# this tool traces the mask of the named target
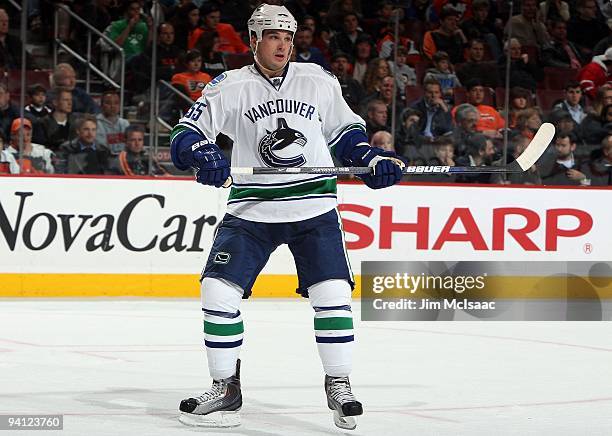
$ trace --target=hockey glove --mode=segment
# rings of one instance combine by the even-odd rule
[[[190,166],[198,169],[196,176],[196,182],[217,187],[221,187],[230,176],[230,167],[228,162],[219,148],[216,144],[204,140],[192,145],[191,149],[187,148],[183,150],[180,155],[181,161]]]
[[[402,177],[402,170],[406,165],[406,161],[394,152],[387,152],[377,147],[361,146],[355,149],[354,153],[360,153],[355,160],[363,165],[371,168],[371,173],[357,176],[362,179],[366,185],[372,189],[379,189],[391,186],[399,182]]]

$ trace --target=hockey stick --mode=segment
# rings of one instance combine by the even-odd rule
[[[550,123],[543,123],[525,150],[516,160],[505,166],[477,166],[473,167],[457,166],[433,166],[425,165],[405,166],[402,173],[412,175],[439,174],[439,173],[456,174],[509,173],[520,173],[526,171],[534,165],[544,152],[552,140],[555,134],[555,126]],[[368,167],[231,167],[231,175],[286,174],[327,174],[331,175],[352,174],[366,174],[371,172],[372,168]]]

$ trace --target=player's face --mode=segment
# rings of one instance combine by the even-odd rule
[[[144,133],[136,131],[131,133],[127,139],[126,144],[129,150],[134,153],[139,153],[143,150],[144,146]]]
[[[291,32],[279,30],[264,31],[262,39],[257,45],[257,58],[259,63],[266,69],[273,71],[282,69],[288,61],[292,47],[292,36]],[[255,45],[255,37],[251,40],[253,49]]]

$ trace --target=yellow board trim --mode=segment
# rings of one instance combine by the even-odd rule
[[[1,273],[0,278],[0,297],[40,298],[61,297],[117,297],[194,298],[200,296],[199,275],[183,274],[28,274],[21,274]],[[301,298],[295,291],[298,285],[296,275],[259,275],[253,289],[253,297],[262,298]],[[360,297],[359,277],[356,277],[357,285],[353,297]]]

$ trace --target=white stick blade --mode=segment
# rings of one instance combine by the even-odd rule
[[[549,123],[543,123],[526,149],[516,160],[524,172],[534,165],[544,152],[554,137],[555,133],[555,128],[553,124]]]

